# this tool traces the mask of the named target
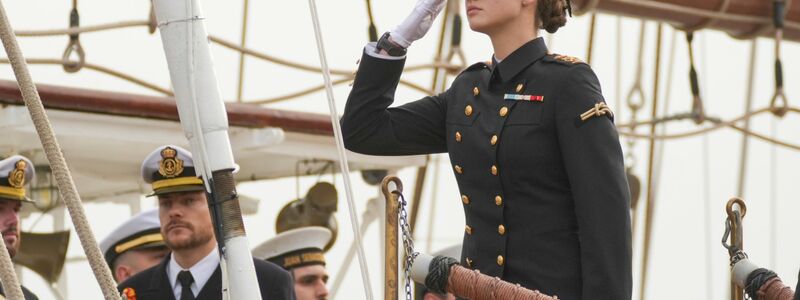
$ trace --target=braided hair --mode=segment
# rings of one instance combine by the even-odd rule
[[[550,33],[555,33],[558,29],[566,24],[567,18],[567,0],[538,0],[537,9],[537,20],[540,29],[543,29]]]

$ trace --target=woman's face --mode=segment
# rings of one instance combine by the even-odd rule
[[[513,23],[524,14],[534,14],[525,7],[535,7],[536,1],[528,0],[465,0],[465,4],[469,25],[472,30],[490,35],[495,32],[505,29],[507,25]]]

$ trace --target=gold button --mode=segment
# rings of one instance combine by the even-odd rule
[[[499,114],[501,117],[505,117],[508,113],[508,108],[504,106],[500,109]]]
[[[491,145],[496,145],[498,141],[498,136],[496,135],[494,135],[492,136],[490,141]]]
[[[462,136],[460,132],[456,132],[455,134],[455,138],[457,142],[461,142],[462,138]]]
[[[468,117],[472,115],[473,111],[473,109],[471,105],[467,105],[465,108],[464,112],[467,117],[468,115]]]
[[[463,203],[465,204],[469,204],[470,202],[469,197],[465,195],[462,195],[461,198]]]
[[[469,235],[473,234],[472,233],[472,229],[469,225],[465,225],[465,232]]]
[[[517,93],[521,92],[523,88],[523,84],[521,83],[516,86],[516,91]]]
[[[497,175],[498,173],[498,168],[494,165],[491,166],[491,171],[492,175]]]
[[[506,231],[505,227],[502,224],[498,226],[498,232],[500,235],[504,235]]]
[[[501,266],[504,265],[504,257],[502,255],[498,255],[497,260],[497,264]]]
[[[480,93],[480,91],[478,87],[474,87],[473,90],[473,92],[474,96],[478,96]]]
[[[464,171],[463,170],[459,165],[456,165],[455,164],[454,169],[456,172],[456,173],[460,174]]]
[[[465,260],[467,264],[468,267],[472,268],[473,262],[473,260],[468,257],[466,257]]]
[[[501,196],[499,195],[498,194],[495,198],[495,203],[497,206],[501,206],[503,204],[503,200]]]

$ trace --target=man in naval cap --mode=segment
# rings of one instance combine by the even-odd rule
[[[329,277],[325,268],[324,248],[331,239],[332,235],[331,231],[325,227],[311,226],[289,230],[281,233],[257,246],[253,251],[253,257],[272,262],[291,272],[294,279],[294,288],[298,300],[322,300],[327,299],[329,292],[326,286]]]
[[[165,244],[160,231],[160,223],[157,209],[152,209],[137,214],[112,231],[107,237],[100,242],[100,247],[116,281],[121,282],[134,275],[159,263],[170,251]]]
[[[147,156],[142,165],[141,171],[144,181],[151,184],[153,189],[152,196],[158,197],[160,231],[167,246],[172,252],[158,264],[133,276],[119,285],[118,289],[129,299],[174,299],[179,300],[222,299],[222,275],[220,267],[220,257],[209,210],[203,179],[198,177],[190,152],[178,146],[168,145],[159,147]],[[295,299],[291,277],[288,272],[273,264],[262,260],[253,259],[262,299]]]
[[[19,250],[21,241],[20,237],[21,230],[19,212],[23,203],[28,202],[32,202],[26,195],[25,186],[34,179],[35,174],[32,162],[23,156],[15,155],[0,161],[0,231],[7,249],[9,256],[13,258]],[[37,299],[39,298],[26,288],[22,286],[23,295],[26,300]],[[0,287],[0,298],[5,295],[2,287]]]

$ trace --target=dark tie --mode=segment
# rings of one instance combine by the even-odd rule
[[[195,300],[195,297],[191,289],[191,284],[195,281],[190,271],[181,270],[178,274],[177,280],[180,282],[182,288],[180,300]]]

